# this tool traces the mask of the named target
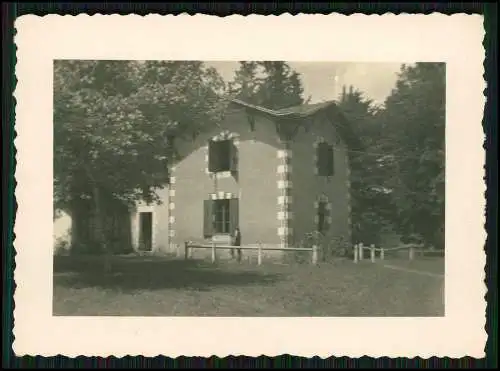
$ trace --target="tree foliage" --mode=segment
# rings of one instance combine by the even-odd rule
[[[384,155],[380,153],[380,143],[383,137],[378,120],[379,111],[372,101],[364,97],[362,92],[351,87],[348,92],[344,86],[342,94],[338,102],[339,107],[350,123],[353,132],[361,144],[361,148],[351,148],[348,153],[351,172],[351,216],[353,228],[353,240],[357,242],[372,243],[378,243],[380,235],[391,220],[393,211],[388,190],[384,187],[385,179],[388,175],[381,163]]]
[[[304,102],[303,93],[303,88],[300,75],[289,66],[286,62],[278,61],[262,61],[256,62],[252,61],[250,62],[240,62],[240,67],[236,72],[234,80],[229,85],[229,92],[234,97],[250,103],[271,109],[280,109],[302,104]]]
[[[124,61],[57,61],[55,65],[54,108],[54,177],[57,199],[63,201],[69,197],[88,196],[85,192],[74,192],[74,181],[94,182],[104,189],[112,190],[113,196],[130,203],[142,198],[152,199],[156,189],[165,185],[168,180],[167,166],[173,154],[173,144],[171,138],[196,134],[219,119],[221,114],[220,98],[223,86],[222,81],[214,70],[204,68],[201,62],[147,62],[143,63]]]
[[[402,66],[395,88],[387,98],[383,107],[375,109],[371,101],[363,99],[360,91],[352,90],[342,95],[339,105],[353,126],[364,147],[362,151],[351,151],[350,156],[351,163],[352,205],[355,238],[364,241],[376,242],[376,233],[380,234],[388,224],[392,225],[405,241],[419,241],[438,248],[444,247],[445,155],[445,65],[440,63],[418,63],[410,66]]]
[[[393,176],[387,179],[387,186],[394,190],[393,201],[398,210],[397,227],[404,236],[416,236],[425,243],[437,247],[444,247],[445,157],[445,112],[446,82],[445,63],[417,63],[410,66],[402,66],[395,89],[386,100],[384,110],[380,118],[388,138],[387,151],[393,154],[391,169]]]
[[[130,206],[139,200],[157,201],[156,191],[166,185],[169,179],[168,166],[175,154],[173,138],[195,135],[219,120],[222,112],[221,96],[225,85],[214,69],[208,69],[200,62],[152,62],[95,60],[91,61],[56,61],[54,67],[54,197],[56,207],[71,208],[72,203],[87,199],[94,201],[94,216],[100,220],[104,201],[114,200]]]

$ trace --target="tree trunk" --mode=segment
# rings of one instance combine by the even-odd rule
[[[109,272],[111,268],[109,256],[109,250],[107,245],[105,229],[103,218],[101,191],[98,185],[93,182],[92,186],[94,205],[94,213],[95,239],[98,245],[98,249],[103,253],[103,268],[105,272]]]

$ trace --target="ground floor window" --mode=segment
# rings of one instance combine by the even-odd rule
[[[216,234],[233,234],[238,224],[238,199],[234,198],[226,199],[204,200],[204,237],[210,237]]]
[[[230,233],[230,222],[229,215],[230,211],[229,209],[230,203],[228,198],[223,200],[214,200],[214,233],[221,234],[225,234]]]
[[[321,233],[325,233],[328,228],[328,217],[327,202],[322,200],[318,202],[317,213],[317,231]]]

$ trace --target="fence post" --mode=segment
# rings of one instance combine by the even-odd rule
[[[361,243],[357,246],[359,246],[359,260],[362,261],[364,256],[364,250],[363,243]]]
[[[375,248],[374,244],[371,244],[370,247],[370,258],[372,263],[376,262],[375,261]]]
[[[354,247],[354,263],[358,263],[358,244],[355,244]]]
[[[242,252],[241,248],[238,248],[237,251],[237,261],[240,262],[241,262],[242,258]]]
[[[381,248],[380,253],[380,259],[383,260],[384,260],[385,256],[384,248]]]
[[[258,265],[261,265],[262,263],[262,247],[260,243],[258,245]]]
[[[188,258],[188,241],[185,241],[184,246],[184,259],[187,260]]]
[[[414,247],[410,247],[409,250],[409,260],[413,260],[414,256]]]
[[[215,242],[212,242],[212,263],[215,263],[216,259],[216,251],[215,246],[216,248]]]
[[[318,256],[317,250],[317,246],[315,245],[313,245],[312,248],[312,264],[315,265],[317,264]]]

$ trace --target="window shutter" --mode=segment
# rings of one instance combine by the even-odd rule
[[[327,208],[328,203],[326,201],[324,204],[324,213],[325,217],[324,224],[324,230],[326,231],[328,230],[330,225],[328,221],[328,220],[330,217],[330,211],[328,207]]]
[[[217,168],[217,149],[216,142],[212,140],[210,140],[208,144],[209,154],[209,165],[208,163],[209,172],[215,172],[217,171],[216,166]]]
[[[335,171],[334,153],[334,149],[333,146],[328,146],[328,171],[329,175],[334,175]]]
[[[318,206],[317,213],[318,221],[317,230],[322,233],[324,233],[327,228],[327,220],[328,214],[326,208],[326,203],[323,201],[319,201]]]
[[[231,140],[230,147],[230,171],[234,173],[235,172],[237,172],[238,168],[238,153],[237,148]]]
[[[213,234],[213,200],[204,200],[204,227],[203,234],[205,238],[211,237]]]
[[[330,176],[334,174],[334,155],[333,146],[323,142],[324,143],[319,143],[317,151],[318,165],[317,163],[318,169],[318,175],[325,176]]]
[[[326,163],[327,157],[327,144],[325,143],[319,143],[318,146],[317,156],[318,160],[318,175],[322,176],[326,175],[327,161]]]
[[[229,218],[230,222],[229,229],[230,232],[233,236],[236,227],[238,226],[239,222],[239,199],[235,198],[233,198],[229,200]]]
[[[230,171],[231,169],[232,153],[232,141],[229,140],[219,141],[219,152],[218,150],[219,158],[219,166],[218,170],[221,171]]]

